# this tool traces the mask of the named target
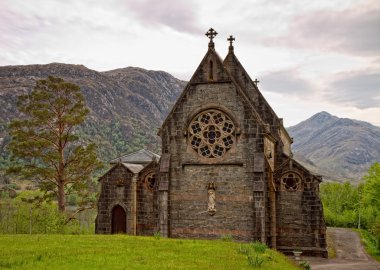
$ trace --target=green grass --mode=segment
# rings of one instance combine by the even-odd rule
[[[374,258],[376,260],[380,262],[380,251],[377,246],[375,237],[366,230],[362,230],[354,229],[356,231],[360,233],[361,239],[368,254]]]
[[[327,236],[326,243],[327,241],[328,258],[331,259],[336,258],[336,251],[335,240],[332,232],[328,227],[327,232]]]
[[[0,235],[0,269],[240,269],[256,269],[249,262],[247,255],[253,257],[257,256],[264,261],[259,269],[280,269],[285,270],[300,269],[283,255],[269,249],[260,254],[250,250],[250,244],[241,244],[236,242],[197,240],[172,239],[149,237],[137,237],[122,235]],[[238,251],[243,247],[248,253]]]

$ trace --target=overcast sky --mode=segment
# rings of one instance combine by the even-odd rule
[[[224,59],[228,49],[227,37],[232,34],[236,37],[235,53],[252,78],[261,80],[258,86],[279,117],[283,117],[285,126],[291,126],[321,111],[327,111],[337,116],[358,119],[380,126],[380,0],[319,0],[315,1],[287,0],[217,0],[213,1],[199,0],[110,0],[106,1],[78,0],[0,0],[0,65],[44,64],[54,62],[82,64],[91,69],[102,71],[131,66],[154,70],[164,70],[181,79],[188,80],[207,51],[208,38],[203,34],[212,26],[219,34],[214,40],[217,52]]]

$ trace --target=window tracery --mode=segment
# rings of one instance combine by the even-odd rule
[[[212,109],[200,113],[194,117],[190,124],[188,129],[189,133],[189,139],[191,146],[200,156],[208,158],[220,158],[231,148],[235,141],[234,130],[235,132],[235,126],[231,119],[224,113],[216,109]]]
[[[296,191],[301,189],[301,185],[302,183],[301,179],[299,175],[293,172],[286,172],[281,178],[281,183],[284,189],[290,191]]]
[[[155,187],[156,183],[156,173],[154,172],[152,172],[148,174],[147,175],[145,178],[145,182],[144,180],[146,188],[150,191],[153,191]]]

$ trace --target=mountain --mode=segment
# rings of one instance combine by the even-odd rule
[[[6,66],[0,67],[0,151],[3,161],[7,159],[8,154],[5,147],[9,140],[6,130],[6,126],[12,118],[20,117],[16,104],[18,95],[29,93],[35,85],[36,81],[51,76],[60,77],[67,81],[79,85],[90,110],[90,114],[85,123],[78,131],[84,139],[96,141],[100,147],[100,153],[104,161],[110,160],[116,156],[145,147],[150,150],[157,151],[160,146],[158,142],[157,130],[185,86],[185,82],[177,79],[165,72],[145,70],[140,68],[130,67],[103,72],[94,71],[82,65],[76,65],[54,63],[45,65]]]
[[[78,131],[83,140],[92,140],[99,144],[99,155],[106,162],[116,157],[144,147],[149,150],[159,151],[160,145],[157,130],[180,94],[186,83],[163,71],[153,71],[134,67],[130,67],[103,72],[94,71],[82,65],[74,65],[53,63],[44,65],[8,66],[0,67],[0,183],[1,181],[1,171],[9,162],[9,154],[6,149],[9,138],[6,127],[10,120],[16,117],[20,117],[16,104],[18,95],[29,93],[35,85],[36,81],[51,76],[60,77],[81,87],[87,105],[90,109],[90,115]],[[326,112],[321,112],[306,120],[287,129],[294,139],[293,150],[295,158],[313,171],[324,176],[324,180],[333,180],[337,181],[350,180],[357,183],[373,162],[380,161],[380,128],[365,122],[333,116]]]
[[[329,180],[341,181],[348,180],[355,183],[359,182],[362,177],[373,163],[380,160],[380,127],[374,126],[366,122],[344,118],[339,118],[326,112],[321,112],[298,124],[287,129],[290,135],[294,138],[294,142],[292,146],[295,158],[312,170],[324,176],[324,179]]]

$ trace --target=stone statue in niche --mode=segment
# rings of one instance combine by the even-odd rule
[[[215,206],[215,193],[216,187],[214,182],[209,182],[208,185],[208,212],[211,216],[215,214],[216,211]]]

